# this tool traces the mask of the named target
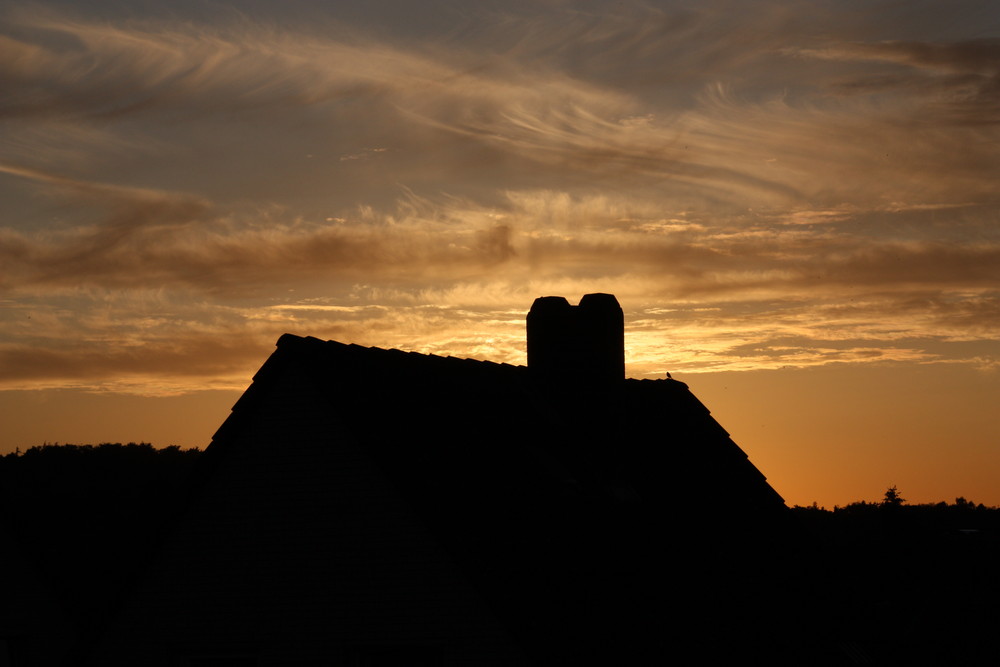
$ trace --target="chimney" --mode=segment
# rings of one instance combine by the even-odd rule
[[[624,328],[623,311],[614,295],[597,293],[584,295],[578,306],[571,306],[565,298],[560,296],[539,297],[534,302],[527,316],[527,346],[528,366],[532,375],[548,380],[567,382],[606,383],[624,380]]]

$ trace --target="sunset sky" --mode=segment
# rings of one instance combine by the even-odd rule
[[[688,384],[791,505],[876,500],[892,484],[911,502],[968,499],[1000,506],[1000,6],[994,2],[789,2],[338,1],[93,1],[3,3],[0,25],[0,453],[47,442],[139,441],[204,447],[283,332],[375,346],[524,364],[524,315],[536,296],[614,292],[625,311],[628,376],[674,377]]]

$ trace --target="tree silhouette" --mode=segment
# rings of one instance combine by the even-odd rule
[[[883,500],[881,504],[888,507],[897,507],[902,505],[906,501],[901,496],[896,486],[894,485],[886,490]]]

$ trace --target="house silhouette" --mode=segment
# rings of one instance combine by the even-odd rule
[[[792,643],[765,609],[785,607],[795,593],[781,575],[790,539],[784,501],[682,381],[624,379],[623,312],[613,295],[589,294],[575,307],[561,297],[540,297],[527,316],[528,366],[522,366],[366,347],[285,334],[208,446],[188,504],[114,618],[84,651],[93,665],[366,665],[657,664],[696,651],[698,663],[720,658],[787,657]]]

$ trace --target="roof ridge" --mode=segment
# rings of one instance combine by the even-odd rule
[[[408,355],[412,358],[421,358],[445,360],[464,362],[474,362],[480,364],[488,364],[492,366],[515,368],[527,368],[523,365],[469,357],[460,357],[452,355],[445,355],[413,350],[405,350],[393,347],[366,346],[355,343],[346,343],[331,339],[322,339],[312,336],[301,336],[290,333],[283,333],[278,340],[275,347],[285,347],[303,345],[322,345],[342,347],[348,349],[372,351],[378,353],[387,353],[395,356],[401,354]]]

